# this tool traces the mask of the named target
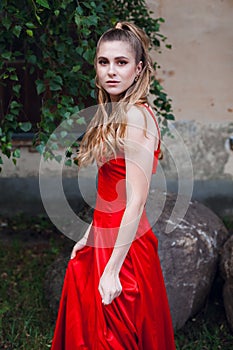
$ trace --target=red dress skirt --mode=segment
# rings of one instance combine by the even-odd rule
[[[81,349],[94,350],[174,350],[175,347],[171,317],[162,273],[158,253],[158,241],[150,227],[145,211],[143,212],[136,235],[122,266],[119,277],[122,285],[122,293],[108,305],[103,305],[98,289],[99,281],[103,271],[111,255],[125,206],[125,161],[123,156],[111,160],[98,169],[98,192],[96,206],[93,217],[93,222],[87,246],[77,252],[76,257],[69,261],[65,277],[58,315],[51,350],[77,350]],[[158,150],[155,154],[154,171],[157,165]]]

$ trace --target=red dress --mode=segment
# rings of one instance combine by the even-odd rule
[[[104,164],[98,171],[98,192],[95,211],[93,217],[93,224],[90,232],[88,245],[79,251],[74,259],[70,260],[66,272],[55,331],[51,350],[77,350],[81,349],[94,350],[174,350],[175,346],[170,312],[158,254],[158,241],[151,229],[145,211],[142,215],[137,232],[136,239],[133,241],[120,271],[120,279],[122,286],[122,291],[119,297],[115,298],[110,305],[103,305],[98,289],[99,281],[103,271],[110,257],[124,211],[125,199],[125,189],[124,182],[126,173],[124,155],[120,156]],[[155,153],[154,168],[155,172],[159,152],[159,148]],[[151,113],[150,109],[145,106]]]

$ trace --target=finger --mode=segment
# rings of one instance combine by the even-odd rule
[[[121,291],[119,290],[117,291],[116,292],[114,298],[119,297],[119,296],[121,293]]]
[[[120,295],[122,290],[121,289],[117,289],[116,291],[109,296],[109,303],[110,303],[116,298]]]
[[[106,293],[105,297],[103,299],[103,304],[108,305],[111,303],[114,298],[113,294],[109,292],[110,293]]]
[[[116,293],[116,297],[117,297],[121,294],[121,290],[118,290]]]
[[[73,248],[70,258],[71,259],[75,258],[76,254],[76,252]]]
[[[71,255],[71,259],[75,258],[79,249],[79,246],[77,245],[76,244],[73,248]]]
[[[102,297],[102,304],[104,305],[108,305],[109,304],[109,300],[106,296],[106,295]]]
[[[116,288],[116,295],[119,296],[121,294],[122,290],[122,286],[120,282],[119,282]]]
[[[112,300],[108,299],[108,300],[103,299],[102,301],[103,305],[107,305],[111,304]]]
[[[100,283],[98,287],[98,288],[100,295],[102,299],[103,301],[104,299],[104,291]]]

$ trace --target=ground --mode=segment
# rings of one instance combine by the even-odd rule
[[[0,302],[0,349],[15,350],[41,350],[50,349],[55,320],[54,316],[50,310],[44,292],[44,277],[48,267],[61,253],[69,254],[74,243],[56,230],[47,217],[36,217],[28,218],[23,215],[19,215],[10,219],[0,217]],[[183,328],[175,333],[177,350],[232,350],[233,336],[226,321],[221,293],[223,280],[217,275],[210,295],[202,311],[189,321]],[[232,221],[226,222],[232,228]]]

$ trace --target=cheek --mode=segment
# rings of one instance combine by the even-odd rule
[[[136,68],[132,66],[126,70],[128,71],[124,73],[129,77],[134,77],[137,73],[136,69],[134,69]]]
[[[101,80],[103,76],[103,72],[99,69],[96,70],[96,75],[98,80],[101,81]]]
[[[99,77],[100,73],[98,68],[96,68],[96,76]]]
[[[131,83],[134,79],[136,75],[135,70],[133,69],[129,70],[125,75],[125,77],[128,81],[129,82]]]

